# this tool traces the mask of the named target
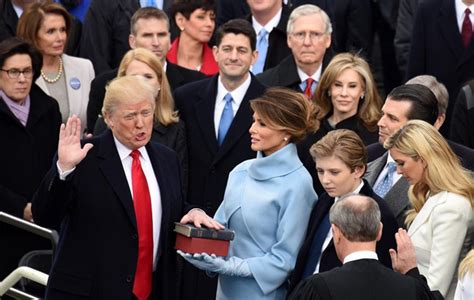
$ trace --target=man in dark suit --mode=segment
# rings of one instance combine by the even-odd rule
[[[217,27],[233,19],[240,18],[244,17],[250,13],[250,9],[246,1],[247,0],[219,0],[217,2],[216,25]]]
[[[286,28],[290,12],[289,8],[283,4],[282,0],[269,0],[265,1],[247,0],[251,14],[245,17],[252,25],[257,35],[257,49],[259,55],[252,69],[252,74],[258,74],[265,70],[273,67],[280,63],[286,57],[291,54],[286,42],[287,38],[286,33]]]
[[[255,153],[251,149],[249,130],[252,122],[252,113],[250,107],[249,100],[256,98],[263,94],[265,87],[248,71],[258,55],[255,49],[256,37],[255,32],[247,21],[237,19],[228,22],[220,27],[217,33],[216,44],[213,49],[214,55],[219,67],[219,74],[214,77],[185,85],[175,90],[174,97],[181,116],[186,125],[188,140],[189,165],[188,196],[188,202],[197,205],[206,211],[209,215],[213,215],[222,202],[229,172],[242,161],[255,157]],[[209,279],[204,272],[199,271],[190,265],[185,264],[184,283],[182,290],[184,299],[214,299],[217,281]],[[228,116],[227,112],[233,113]],[[228,130],[223,129],[228,126]]]
[[[465,83],[474,77],[474,38],[467,39],[472,35],[474,19],[473,17],[474,7],[472,0],[457,1],[453,0],[429,0],[420,1],[413,26],[412,40],[407,73],[407,79],[422,74],[433,75],[447,87],[450,98],[445,125],[439,130],[445,137],[449,137],[449,129],[451,121],[451,116],[459,91]],[[465,10],[470,7],[471,13],[467,14]],[[463,40],[464,30],[467,38]]]
[[[149,142],[153,125],[153,114],[157,90],[138,77],[126,76],[112,81],[104,99],[104,116],[110,130],[99,136],[81,143],[79,139],[81,130],[80,120],[74,114],[60,129],[57,159],[45,177],[34,198],[32,209],[36,224],[51,228],[60,228],[60,242],[53,262],[45,298],[67,300],[82,297],[89,299],[176,299],[176,256],[173,248],[175,239],[173,232],[174,224],[189,209],[182,199],[178,159],[175,153],[163,146]],[[220,227],[200,210],[194,209],[191,221],[213,228]]]
[[[142,1],[134,0],[118,0],[114,1],[102,0],[95,0],[91,2],[83,27],[80,44],[79,55],[92,61],[96,74],[100,74],[112,69],[117,68],[124,54],[129,50],[128,37],[131,17],[140,7]],[[163,6],[158,8],[168,12],[173,1],[169,0],[163,0]]]
[[[357,195],[351,195],[335,203],[332,207],[330,213],[330,220],[334,238],[334,242],[337,254],[340,260],[345,262],[343,266],[332,270],[314,275],[301,283],[288,298],[292,300],[302,299],[341,300],[345,299],[366,300],[385,299],[389,300],[408,299],[418,300],[423,299],[436,299],[416,268],[416,260],[411,269],[407,272],[407,276],[397,273],[385,267],[378,262],[378,258],[375,252],[376,244],[381,237],[383,225],[380,221],[380,211],[376,202],[369,197]]]
[[[283,86],[305,94],[310,98],[315,90],[324,68],[329,62],[332,55],[330,50],[332,26],[331,22],[327,14],[317,6],[311,5],[304,5],[294,9],[289,18],[288,23],[287,41],[286,42],[292,53],[276,66],[258,75],[257,78],[263,83],[269,86]]]
[[[390,187],[383,195],[379,194],[386,202],[390,207],[397,220],[400,227],[405,227],[405,212],[410,206],[408,198],[409,183],[389,165],[394,161],[388,152],[383,148],[383,144],[388,137],[402,127],[410,120],[417,119],[422,120],[439,127],[443,123],[437,122],[439,114],[438,106],[438,102],[434,94],[425,86],[418,84],[406,84],[396,88],[388,95],[382,110],[382,116],[378,123],[379,129],[379,143],[372,144],[367,147],[368,152],[369,162],[365,176],[366,179],[374,188],[377,192],[379,186],[387,176],[391,176]],[[453,151],[460,159],[464,167],[474,171],[474,150],[468,148],[454,142],[448,141]]]
[[[129,39],[129,44],[132,49],[139,48],[145,48],[155,53],[162,63],[164,69],[169,83],[172,90],[184,84],[205,78],[207,77],[200,72],[195,71],[184,68],[166,61],[166,56],[170,48],[169,20],[167,15],[161,10],[151,7],[138,9],[132,17]],[[87,132],[93,132],[96,120],[100,114],[105,93],[105,87],[108,82],[117,76],[118,68],[101,74],[92,81],[87,112]]]

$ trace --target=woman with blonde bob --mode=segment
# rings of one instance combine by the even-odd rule
[[[348,53],[342,53],[335,56],[326,68],[322,75],[315,93],[313,97],[313,101],[320,109],[317,116],[321,123],[321,127],[318,133],[316,141],[330,131],[336,129],[349,129],[355,131],[362,139],[366,145],[376,142],[378,138],[377,129],[377,122],[380,116],[381,100],[369,65],[364,59],[356,54]]]
[[[140,76],[158,90],[158,94],[156,98],[156,104],[154,114],[154,125],[151,140],[163,144],[176,151],[182,165],[183,185],[185,188],[187,182],[188,158],[185,131],[184,123],[179,119],[177,111],[174,110],[174,101],[171,94],[171,90],[165,73],[159,60],[155,54],[148,50],[143,48],[137,48],[127,52],[123,58],[120,64],[117,77],[122,77],[127,75]],[[94,135],[101,133],[106,129],[106,125],[103,119],[99,118],[96,123],[94,130]]]
[[[397,165],[397,172],[403,175],[410,184],[408,195],[413,208],[408,211],[406,221],[408,231],[416,251],[417,261],[421,273],[426,276],[430,290],[437,290],[448,299],[452,299],[455,289],[456,281],[455,270],[460,260],[470,248],[464,241],[470,239],[470,225],[472,220],[474,201],[474,182],[469,172],[462,167],[458,158],[441,135],[432,125],[420,120],[412,120],[390,137],[385,143],[385,148],[389,150]]]

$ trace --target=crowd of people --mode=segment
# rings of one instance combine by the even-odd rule
[[[88,1],[0,0],[0,129],[6,136],[0,159],[0,211],[57,231],[60,237],[50,268],[44,299],[181,299],[471,299],[474,295],[474,130],[474,0],[357,0],[335,1],[311,0],[92,0]],[[175,252],[175,221],[218,230],[227,228],[236,232],[226,257],[205,253]],[[41,238],[0,223],[0,241],[9,241],[0,258],[0,280],[6,277],[28,251],[49,248]]]

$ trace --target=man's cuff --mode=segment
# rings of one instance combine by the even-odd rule
[[[59,164],[58,160],[56,163],[57,169],[59,175],[59,179],[62,181],[65,181],[67,176],[72,173],[75,169],[75,167],[70,170],[63,171],[60,167]]]

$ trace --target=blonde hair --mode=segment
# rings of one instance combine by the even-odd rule
[[[160,85],[160,91],[156,99],[156,103],[154,115],[157,121],[166,126],[170,125],[170,124],[179,122],[178,112],[174,110],[174,101],[172,97],[171,90],[166,75],[158,58],[149,50],[142,48],[137,48],[128,51],[124,56],[120,64],[117,76],[121,77],[126,75],[126,70],[132,61],[138,61],[143,63],[150,67],[156,74]]]
[[[463,168],[458,157],[454,153],[446,141],[436,129],[431,125],[424,121],[418,120],[411,120],[404,126],[395,133],[385,142],[384,146],[387,150],[394,148],[404,155],[408,156],[415,160],[423,160],[426,166],[422,176],[422,179],[409,188],[408,195],[413,208],[408,211],[405,223],[409,226],[423,206],[426,201],[428,196],[444,191],[446,191],[466,197],[470,202],[471,206],[474,206],[474,181],[471,176],[469,171]]]
[[[157,89],[153,87],[146,81],[136,76],[125,76],[121,77],[118,77],[113,80],[107,85],[102,110],[102,114],[106,123],[109,115],[110,117],[115,111],[119,104],[125,102],[133,104],[138,103],[145,100],[149,101],[154,109],[156,104],[155,100],[157,95]]]
[[[337,129],[329,132],[310,148],[310,153],[314,161],[318,158],[332,157],[333,156],[339,159],[353,172],[358,167],[365,169],[368,155],[366,148],[361,138],[354,131],[346,129]]]
[[[315,117],[315,108],[307,99],[304,95],[286,88],[275,87],[267,89],[265,93],[260,97],[250,101],[251,108],[258,113],[261,118],[269,128],[276,130],[283,130],[291,136],[290,142],[297,142],[303,139],[308,132],[316,131],[319,127],[319,123]]]
[[[458,277],[461,281],[463,279],[465,275],[469,273],[474,277],[474,249],[471,249],[466,256],[461,262],[459,266],[458,273]]]
[[[350,53],[342,53],[335,56],[328,65],[324,71],[319,82],[315,93],[312,100],[320,108],[317,117],[320,121],[333,112],[333,105],[329,92],[331,87],[341,73],[347,69],[351,69],[358,73],[362,81],[363,88],[365,91],[364,99],[360,99],[357,115],[364,126],[370,131],[376,131],[377,125],[380,115],[382,102],[379,94],[369,65],[363,58],[356,54]]]

